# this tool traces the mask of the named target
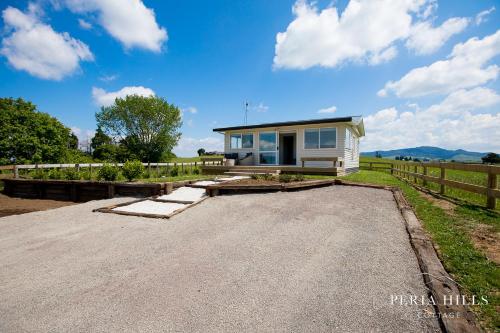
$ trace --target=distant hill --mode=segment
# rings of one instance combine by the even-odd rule
[[[382,151],[362,152],[361,156],[375,157],[377,152],[381,154],[382,157],[386,158],[393,159],[397,156],[402,156],[422,159],[439,160],[471,161],[481,161],[481,157],[485,156],[488,153],[472,152],[460,149],[458,150],[448,150],[438,147],[422,146],[420,147],[399,149]]]

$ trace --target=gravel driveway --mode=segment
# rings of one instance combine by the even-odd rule
[[[208,199],[169,220],[151,219],[91,212],[95,208],[129,200],[125,198],[90,202],[47,211],[0,218],[0,332],[36,331],[42,332],[85,331],[176,331],[199,332],[241,331],[254,332],[271,331],[316,332],[331,331],[354,332],[380,331],[389,332],[418,332],[439,330],[435,319],[422,318],[421,314],[431,307],[391,305],[391,295],[427,295],[418,265],[391,193],[383,190],[343,186],[331,186],[307,191],[223,196]]]

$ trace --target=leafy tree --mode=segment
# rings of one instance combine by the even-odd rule
[[[94,150],[103,145],[111,145],[113,142],[112,138],[105,134],[101,127],[99,125],[94,136],[91,140],[91,146],[92,150]]]
[[[375,154],[375,157],[378,158],[382,158],[382,157],[381,153],[377,151]]]
[[[206,152],[204,148],[199,148],[197,152],[199,156],[201,156],[205,155]]]
[[[63,162],[70,146],[74,145],[74,138],[72,142],[70,129],[66,127],[59,121],[46,113],[39,112],[34,104],[20,98],[16,99],[10,98],[0,98],[0,164],[8,164],[37,163],[41,162],[52,163]]]
[[[500,164],[500,156],[497,154],[492,152],[490,153],[489,153],[485,156],[481,158],[483,162],[483,164]]]
[[[68,148],[73,149],[78,149],[78,142],[79,144],[78,138],[74,133],[70,133],[69,141],[68,144]]]
[[[122,142],[130,152],[134,154],[143,161],[150,162],[155,162],[159,161],[163,153],[171,151],[178,141],[180,137],[179,129],[182,123],[179,109],[162,98],[154,96],[147,97],[135,95],[130,95],[123,98],[117,98],[114,104],[108,107],[102,107],[101,111],[96,114],[96,118],[98,126],[103,128],[105,132],[113,137],[122,137]]]

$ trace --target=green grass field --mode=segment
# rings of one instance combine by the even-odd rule
[[[500,233],[500,216],[498,212],[485,209],[475,205],[468,204],[458,205],[451,211],[445,210],[426,198],[421,193],[405,182],[401,181],[385,172],[362,170],[360,172],[339,178],[357,182],[396,186],[401,188],[412,207],[437,246],[441,258],[447,270],[459,284],[466,295],[486,295],[489,301],[488,305],[473,308],[485,329],[493,332],[500,329],[500,315],[497,309],[500,305],[500,269],[499,265],[488,259],[483,251],[474,245],[473,234],[479,227],[486,226],[491,233]]]
[[[452,180],[470,184],[483,186],[487,186],[487,174],[485,173],[456,170],[446,170],[446,178]],[[446,187],[444,195],[450,197],[466,201],[476,205],[482,206],[486,206],[486,196],[462,190],[449,187]],[[361,157],[360,162],[385,162],[390,163],[395,160]],[[440,177],[440,168],[433,168],[429,167],[428,172],[429,176]],[[437,183],[428,182],[426,187],[434,191],[438,192],[440,187]],[[423,181],[417,178],[417,185],[424,186]],[[423,173],[423,167],[417,167],[417,173]],[[500,203],[497,199],[497,210],[500,210]],[[366,166],[361,165],[361,169],[366,169]]]

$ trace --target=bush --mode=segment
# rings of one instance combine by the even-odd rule
[[[262,178],[265,180],[273,180],[274,178],[275,177],[271,174],[267,173],[263,175],[262,174]]]
[[[61,171],[58,169],[51,169],[48,174],[48,178],[54,180],[61,179],[63,178],[62,175]]]
[[[42,169],[36,169],[33,174],[32,177],[34,179],[47,179],[48,177],[47,173]]]
[[[99,169],[98,174],[98,179],[100,180],[111,181],[115,181],[118,177],[119,173],[119,169],[114,165],[113,165],[106,163]]]
[[[201,174],[200,173],[200,169],[197,167],[195,167],[194,169],[193,167],[192,174],[197,175]]]
[[[304,181],[305,179],[304,175],[302,174],[297,174],[294,176],[294,180],[297,181]]]
[[[279,182],[288,183],[292,181],[292,175],[288,174],[280,174],[279,177]]]
[[[142,163],[137,160],[133,160],[135,161],[126,161],[123,166],[122,171],[123,176],[129,181],[132,181],[140,177],[144,171],[144,167]]]
[[[78,172],[76,168],[67,168],[63,170],[64,179],[71,180],[79,180],[81,179],[81,175],[79,171]]]
[[[175,177],[179,175],[179,168],[176,166],[174,166],[174,168],[173,166],[171,170],[170,168],[170,175],[171,177]]]
[[[250,175],[251,179],[257,180],[261,178],[259,174],[252,174]]]

